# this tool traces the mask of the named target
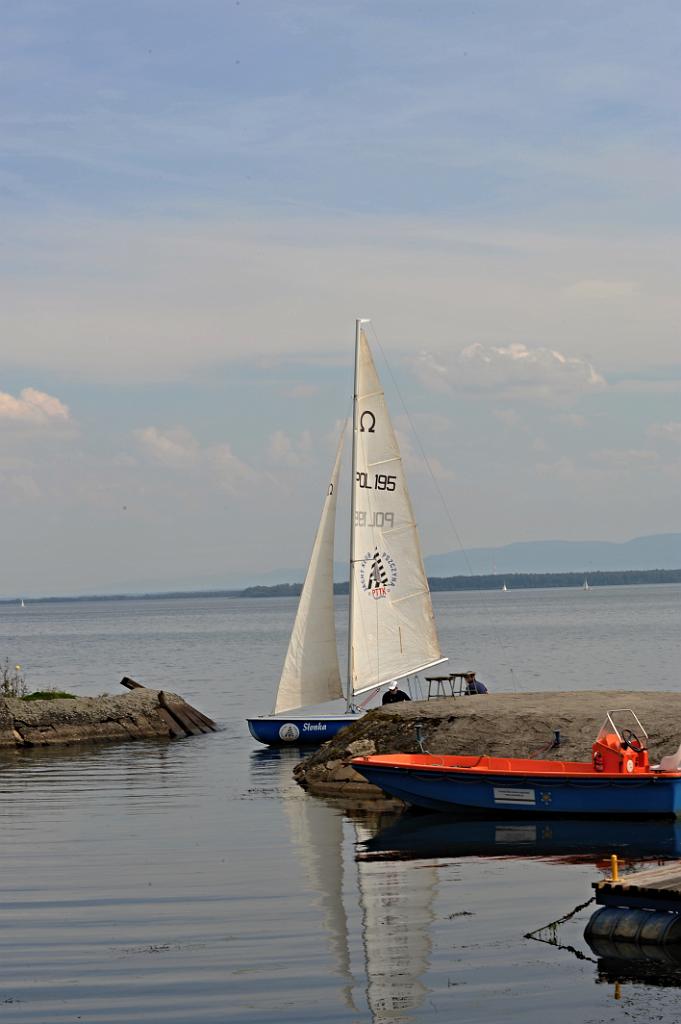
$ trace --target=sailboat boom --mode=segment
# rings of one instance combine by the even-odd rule
[[[421,672],[446,662],[449,659],[444,657],[431,662],[429,662],[415,669],[411,669],[408,673],[387,676],[386,678],[373,682],[355,690],[355,695],[359,695],[373,689],[381,686],[388,682],[405,678],[416,675]]]

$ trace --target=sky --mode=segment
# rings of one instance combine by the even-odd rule
[[[623,540],[679,529],[681,437],[679,315],[679,7],[675,2],[626,0],[441,0],[193,0],[5,0],[0,13],[0,473],[4,597],[222,587],[250,582],[271,569],[306,565],[340,428],[351,407],[354,318],[371,317],[369,336],[400,438],[425,554],[528,540]]]

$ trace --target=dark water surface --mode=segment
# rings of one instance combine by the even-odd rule
[[[195,599],[0,606],[0,656],[23,666],[32,688],[55,685],[83,695],[118,691],[122,675],[177,691],[224,726],[220,733],[173,743],[131,743],[100,748],[3,754],[0,761],[2,830],[0,965],[0,1023],[5,1024],[156,1022],[379,1022],[383,1024],[533,1022],[677,1021],[681,1016],[681,969],[673,964],[612,963],[592,952],[582,936],[592,905],[534,939],[524,938],[587,901],[613,849],[630,859],[681,856],[681,826],[620,823],[612,827],[548,822],[457,822],[430,815],[419,820],[347,810],[308,796],[290,778],[297,754],[256,749],[243,719],[269,710],[296,604],[288,599]],[[655,586],[481,594],[436,594],[434,600],[443,648],[456,666],[474,667],[493,690],[611,688],[678,690],[679,586]]]

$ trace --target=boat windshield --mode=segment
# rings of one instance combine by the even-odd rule
[[[616,709],[608,711],[596,739],[596,743],[606,736],[615,734],[622,743],[630,743],[632,739],[644,750],[648,745],[648,735],[635,713],[630,709]]]

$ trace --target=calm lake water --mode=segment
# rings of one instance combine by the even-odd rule
[[[610,828],[576,823],[466,822],[360,813],[308,796],[290,778],[298,754],[257,749],[244,724],[247,715],[269,711],[295,609],[292,599],[192,599],[0,605],[0,656],[23,666],[32,689],[52,685],[89,695],[118,691],[122,675],[180,693],[224,726],[219,733],[172,743],[132,743],[96,748],[2,754],[2,835],[0,962],[0,1021],[4,1024],[182,1022],[329,1022],[383,1024],[537,1022],[679,1021],[681,1002],[681,967],[608,962],[591,951],[582,934],[594,906],[583,908],[563,924],[526,938],[587,902],[612,848],[636,858],[681,856],[681,826],[626,823]],[[680,586],[436,595],[433,599],[443,648],[453,667],[473,667],[493,691],[614,688],[678,690]],[[341,652],[343,606],[338,605]]]

